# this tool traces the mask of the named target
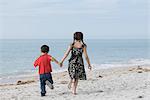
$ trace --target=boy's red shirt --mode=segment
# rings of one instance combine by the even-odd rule
[[[39,67],[39,74],[43,74],[47,73],[52,72],[51,62],[52,58],[50,55],[46,54],[42,55],[34,62],[34,67],[40,66]]]

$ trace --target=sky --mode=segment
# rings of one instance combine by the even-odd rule
[[[68,39],[72,38],[73,32],[80,31],[84,33],[84,37],[88,39],[145,39],[150,38],[150,22],[148,17],[150,13],[150,4],[149,0],[0,0],[0,39]]]

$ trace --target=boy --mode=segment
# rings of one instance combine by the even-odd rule
[[[53,85],[53,81],[51,73],[52,72],[51,61],[53,62],[53,61],[59,65],[61,64],[56,60],[56,59],[49,55],[48,56],[49,48],[47,45],[43,45],[41,48],[41,53],[42,53],[40,57],[34,62],[34,67],[40,66],[39,67],[40,82],[41,90],[41,96],[45,96],[46,92],[45,85],[47,84],[49,88],[53,89],[54,88]]]

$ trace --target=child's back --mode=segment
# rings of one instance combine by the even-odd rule
[[[35,61],[34,66],[39,66],[39,74],[42,74],[52,72],[51,61],[52,57],[46,53],[42,55]]]
[[[49,49],[50,48],[46,45],[43,45],[41,48],[42,55],[34,62],[34,66],[36,67],[39,66],[39,72],[40,78],[41,92],[41,96],[45,96],[46,92],[45,85],[47,84],[52,90],[53,88],[53,81],[51,73],[52,72],[51,61],[55,61],[56,63],[60,65],[58,61],[54,58],[52,56],[48,55]]]

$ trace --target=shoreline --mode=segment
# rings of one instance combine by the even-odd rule
[[[18,75],[18,73],[12,74],[7,75],[9,76],[5,75],[2,75],[0,78],[2,79],[0,79],[0,86],[5,86],[5,85],[7,86],[12,85],[16,85],[18,81],[26,82],[31,81],[35,81],[35,82],[39,81],[39,75],[37,70],[35,70],[31,72],[24,72],[23,74],[19,73]],[[109,67],[103,68],[105,67],[100,68],[96,68],[93,70],[92,70],[93,72],[97,71],[101,71],[104,70],[104,71],[108,70],[123,69],[128,69],[132,68],[135,69],[139,67],[143,68],[147,67],[146,68],[150,66],[150,65],[140,66],[136,65],[138,66],[133,65],[135,66],[125,67]],[[64,68],[62,71],[54,72],[52,72],[52,75],[56,76],[60,74],[64,73],[68,75],[68,79],[69,77],[67,70],[68,69],[64,70]],[[86,69],[86,73],[89,74],[90,74],[88,69]],[[1,80],[5,80],[3,83]]]
[[[134,60],[130,60],[126,62],[119,62],[121,63],[117,62],[109,63],[96,64],[92,64],[93,68],[95,68],[94,70],[108,69],[115,68],[124,68],[124,67],[126,68],[130,66],[130,67],[143,66],[150,66],[150,59],[132,59]],[[29,78],[33,77],[37,78],[38,76],[38,71],[37,69],[33,69],[31,70],[27,70],[26,72],[26,70],[22,72],[23,71],[19,71],[14,73],[2,74],[1,72],[0,77],[0,85],[9,84],[15,84],[16,82],[16,81]],[[65,67],[60,69],[58,68],[54,69],[52,73],[60,73],[66,71],[67,71],[67,67]],[[88,71],[87,66],[85,66],[86,71]]]
[[[9,74],[2,74],[0,77],[0,86],[5,85],[14,84],[14,86],[16,82],[21,80],[25,81],[23,80],[30,80],[28,79],[32,80],[30,79],[34,78],[37,80],[38,80],[39,74],[38,75],[38,70],[36,69],[34,70],[33,70],[26,72],[13,73]],[[53,71],[52,74],[55,74],[65,72],[65,70],[64,69],[57,71]]]

